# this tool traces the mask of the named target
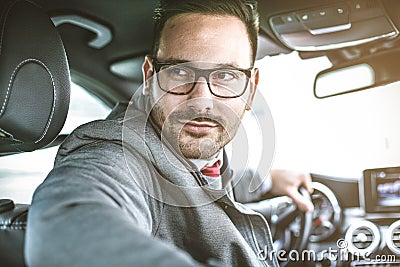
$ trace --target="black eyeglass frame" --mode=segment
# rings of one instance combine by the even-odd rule
[[[238,68],[229,66],[225,67],[214,68],[208,69],[201,69],[189,66],[184,66],[187,68],[192,70],[195,74],[195,76],[192,87],[186,92],[175,92],[163,89],[157,76],[157,82],[160,89],[165,92],[176,95],[187,95],[191,93],[198,82],[199,78],[204,77],[206,80],[209,89],[212,95],[216,96],[220,98],[235,98],[239,97],[243,95],[247,89],[250,80],[252,76],[252,71],[255,67],[251,67],[247,69]],[[247,78],[246,83],[241,93],[237,95],[233,96],[222,96],[217,94],[213,92],[210,85],[209,78],[211,73],[217,70],[224,70],[222,69],[236,70],[244,73]],[[180,64],[189,63],[186,61],[176,61],[160,62],[156,59],[152,58],[152,63],[154,67],[156,73],[159,73],[163,66],[172,66]]]

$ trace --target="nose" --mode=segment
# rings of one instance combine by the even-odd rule
[[[202,113],[206,112],[212,109],[213,109],[213,95],[210,90],[206,80],[202,77],[200,78],[199,78],[195,85],[195,89],[194,87],[193,90],[189,95],[189,99],[188,104],[189,107],[197,112]]]

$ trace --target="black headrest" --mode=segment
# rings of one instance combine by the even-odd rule
[[[70,81],[69,70],[64,47],[60,37],[49,17],[41,8],[26,0],[0,0],[1,15],[0,28],[0,153],[4,153],[35,150],[48,144],[56,138],[63,126],[68,112],[70,91]]]

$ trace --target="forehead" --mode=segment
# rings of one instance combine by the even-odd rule
[[[245,24],[239,18],[228,15],[214,15],[189,13],[178,15],[169,19],[165,25],[161,35],[159,49],[157,54],[157,58],[166,60],[171,59],[178,60],[211,62],[221,64],[230,64],[245,68],[250,67],[252,55],[250,41]]]

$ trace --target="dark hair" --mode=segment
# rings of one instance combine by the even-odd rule
[[[230,15],[238,18],[245,24],[248,34],[253,55],[252,55],[253,63],[256,57],[259,26],[259,18],[257,10],[257,2],[254,0],[160,0],[158,8],[155,9],[155,21],[154,38],[152,50],[152,56],[156,57],[159,47],[159,43],[164,26],[167,21],[176,15],[190,13],[196,13],[208,15]]]

